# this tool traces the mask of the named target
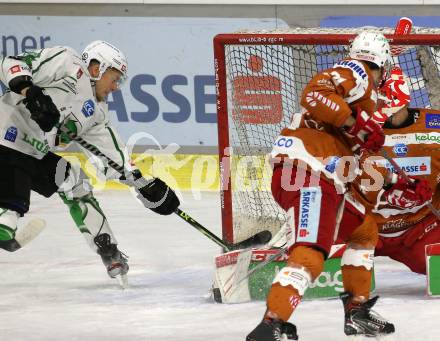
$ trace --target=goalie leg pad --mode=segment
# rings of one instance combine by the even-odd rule
[[[347,265],[351,265],[357,267],[363,267],[368,270],[371,270],[373,266],[374,249],[354,249],[350,247],[347,247],[343,254],[341,261],[341,266]]]
[[[294,245],[295,241],[295,218],[294,207],[291,207],[286,213],[287,217],[286,221],[281,228],[272,238],[268,243],[266,247],[284,247],[288,249]]]

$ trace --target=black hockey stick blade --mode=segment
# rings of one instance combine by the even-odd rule
[[[267,230],[263,230],[252,236],[238,243],[234,244],[230,246],[230,250],[233,250],[244,249],[268,243],[272,238],[272,236],[271,232]]]

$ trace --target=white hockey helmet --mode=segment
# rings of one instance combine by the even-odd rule
[[[91,80],[99,80],[102,76],[105,71],[109,68],[113,68],[117,70],[122,74],[120,83],[122,84],[127,78],[127,61],[125,56],[122,51],[121,51],[110,43],[101,40],[97,40],[92,42],[86,46],[82,54],[82,59],[88,67],[93,59],[100,63],[99,69],[99,73],[97,77],[92,77]]]
[[[379,67],[385,67],[386,62],[391,59],[389,42],[382,33],[365,31],[357,35],[353,41],[350,47],[349,54],[350,57],[357,60],[362,60],[374,63]]]

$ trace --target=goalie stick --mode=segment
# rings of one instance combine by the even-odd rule
[[[249,248],[255,245],[267,243],[272,237],[271,232],[267,230],[262,231],[241,242],[234,244],[227,243],[225,242],[209,230],[199,223],[185,212],[178,208],[173,212],[204,235],[227,251]],[[138,189],[142,188],[146,185],[148,180],[142,177],[136,180],[133,174],[125,169],[107,156],[94,146],[72,132],[66,127],[59,124],[56,126],[63,133],[67,134],[69,138],[75,141],[96,156],[105,159],[110,167],[114,169],[122,175],[126,176],[128,184]]]
[[[401,36],[408,35],[411,33],[412,25],[412,20],[409,18],[405,17],[401,17],[398,21],[395,28],[394,35],[397,36]],[[403,46],[392,46],[390,50],[391,50],[391,54],[394,56],[398,56],[408,48],[409,47]]]

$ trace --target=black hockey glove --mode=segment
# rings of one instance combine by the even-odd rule
[[[147,185],[137,190],[139,194],[139,199],[143,202],[144,206],[150,209],[156,213],[163,215],[169,215],[173,213],[179,206],[180,202],[174,191],[164,182],[158,178],[153,178]]]
[[[50,96],[43,93],[43,89],[37,86],[33,85],[28,88],[24,102],[24,103],[31,114],[31,118],[35,121],[44,132],[48,132],[58,123],[60,118],[60,114],[57,108],[53,102]]]
[[[168,186],[165,182],[158,178],[153,178],[149,180],[145,179],[147,183],[144,187],[136,189],[139,198],[146,208],[150,209],[154,212],[163,215],[169,215],[173,213],[179,206],[180,202],[174,191]],[[142,176],[139,170],[135,170],[133,173],[135,180],[140,179]],[[121,182],[126,183],[126,180],[124,176],[120,177]]]

